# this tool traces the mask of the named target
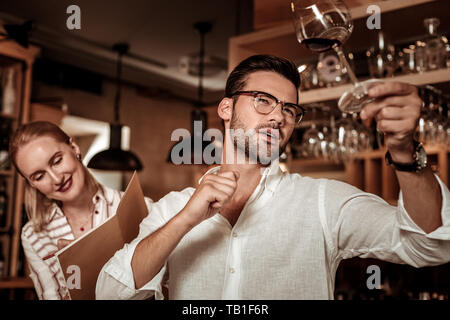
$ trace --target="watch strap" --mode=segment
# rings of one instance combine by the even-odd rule
[[[387,151],[385,155],[385,160],[388,165],[390,165],[396,169],[394,170],[401,171],[411,172],[416,171],[420,171],[420,166],[417,162],[417,158],[411,163],[402,163],[394,162],[391,155],[389,151]],[[418,141],[414,140],[414,153],[413,157],[415,158],[415,154],[420,146],[420,144]]]

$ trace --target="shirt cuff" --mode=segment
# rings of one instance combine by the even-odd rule
[[[398,205],[398,214],[397,216],[400,229],[407,231],[418,233],[424,235],[429,239],[442,240],[450,240],[450,209],[448,206],[450,199],[450,191],[437,175],[435,173],[435,176],[439,184],[441,192],[442,198],[441,216],[442,222],[442,226],[441,226],[432,232],[428,234],[419,227],[411,218],[405,209],[403,200],[402,191],[400,190]]]
[[[162,290],[162,286],[165,272],[166,272],[166,262],[157,275],[142,287],[136,290],[131,263],[136,247],[143,239],[131,242],[130,244],[125,244],[123,248],[117,252],[106,265],[104,271],[128,288],[131,293],[131,297],[121,297],[126,299],[139,294],[145,291],[150,291],[155,294],[155,299],[163,301],[164,297]]]

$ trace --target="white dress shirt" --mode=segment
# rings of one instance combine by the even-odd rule
[[[295,174],[282,173],[276,163],[265,169],[259,184],[245,205],[235,225],[231,226],[227,219],[218,214],[202,222],[186,234],[170,255],[159,273],[141,288],[135,288],[131,262],[136,246],[140,241],[165,224],[184,207],[194,192],[192,187],[179,192],[171,192],[159,201],[152,204],[150,213],[141,223],[138,237],[115,254],[100,272],[96,288],[96,299],[143,299],[155,295],[156,299],[163,299],[162,287],[168,279],[169,299],[333,299],[335,276],[340,260],[354,257],[375,258],[396,263],[406,263],[416,267],[436,265],[450,261],[450,226],[449,189],[439,180],[443,200],[441,213],[443,225],[428,235],[412,221],[404,208],[401,193],[397,207],[391,206],[378,196],[364,192],[346,183],[324,179],[314,179]],[[220,168],[214,168],[208,173],[216,173]],[[147,259],[151,259],[150,251]]]
[[[37,295],[39,299],[52,300],[69,299],[68,290],[64,276],[64,274],[57,260],[53,255],[58,249],[57,244],[58,239],[74,240],[75,238],[70,225],[62,210],[55,203],[50,210],[49,222],[40,233],[34,230],[32,221],[27,222],[22,229],[21,238],[26,258],[29,264],[30,276],[34,284]],[[92,224],[93,228],[98,227],[115,214],[123,193],[104,186],[101,186],[92,199],[94,206],[94,210],[92,218]],[[152,199],[146,198],[148,207]]]

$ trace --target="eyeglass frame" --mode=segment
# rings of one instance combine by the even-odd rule
[[[301,112],[300,118],[299,119],[295,121],[295,126],[299,124],[307,112],[307,110],[298,104],[294,103],[286,102],[280,100],[271,94],[261,91],[253,90],[251,91],[236,91],[235,93],[231,94],[231,98],[232,97],[239,95],[243,95],[250,96],[254,98],[253,103],[254,101],[253,105],[255,109],[258,113],[267,115],[274,111],[276,107],[280,104],[284,107],[285,105],[289,105],[294,106],[298,111],[298,108]],[[256,101],[255,99],[257,94],[261,94],[266,95],[274,100],[275,100],[276,104],[275,104],[270,112],[267,113],[259,112],[256,106]],[[298,118],[298,114],[294,117]]]

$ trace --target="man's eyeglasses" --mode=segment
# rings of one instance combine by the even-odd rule
[[[279,100],[271,94],[265,92],[257,91],[238,91],[231,95],[233,96],[242,95],[251,96],[253,97],[254,107],[257,112],[263,114],[269,114],[275,109],[278,104],[281,104],[282,113],[285,115],[288,121],[293,122],[297,125],[301,121],[303,117],[306,112],[306,110],[297,104],[284,102]]]

